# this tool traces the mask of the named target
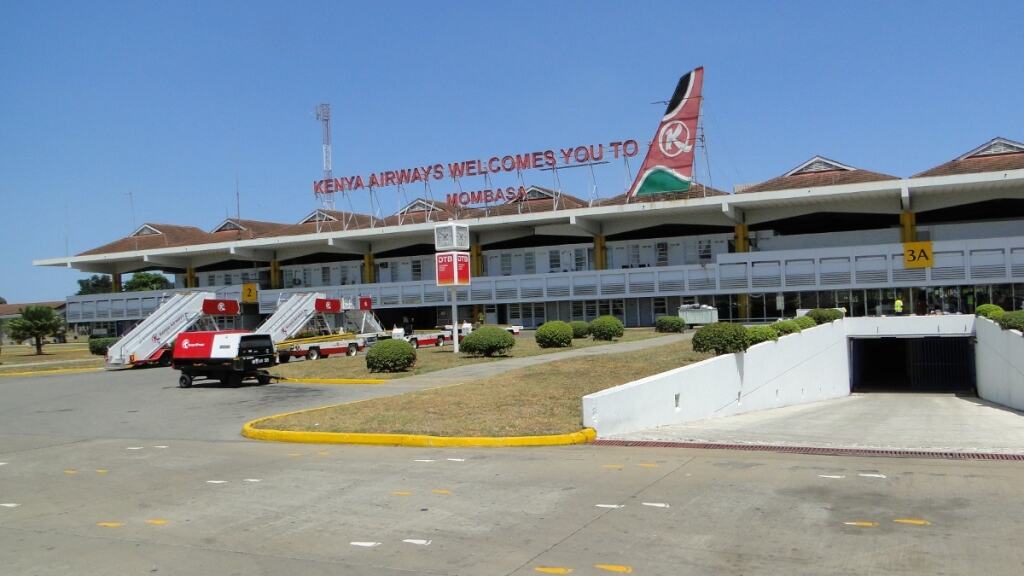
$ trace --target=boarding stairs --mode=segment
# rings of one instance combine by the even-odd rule
[[[197,291],[176,293],[165,301],[152,313],[114,344],[109,347],[106,359],[106,369],[113,370],[132,367],[135,363],[147,361],[159,350],[170,343],[180,333],[185,331],[203,316],[203,304],[205,300],[217,298],[214,292]]]
[[[325,293],[315,292],[291,294],[284,302],[279,302],[276,311],[262,324],[256,329],[255,333],[270,335],[275,345],[296,335],[315,317],[319,316],[316,310],[316,300],[326,298]]]

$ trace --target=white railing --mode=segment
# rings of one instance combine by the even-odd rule
[[[826,290],[1024,282],[1024,237],[934,242],[935,267],[926,269],[904,269],[901,244],[721,254],[714,264],[474,278],[471,287],[458,289],[458,301],[468,304],[491,304],[538,301],[607,299],[612,298]],[[438,288],[430,281],[315,287],[330,298],[371,297],[376,308],[448,304],[448,289]],[[68,298],[68,322],[140,318],[157,307],[153,293],[124,293]],[[286,294],[310,291],[310,287],[260,291],[259,313],[271,314]],[[218,298],[238,298],[239,286],[217,288]]]

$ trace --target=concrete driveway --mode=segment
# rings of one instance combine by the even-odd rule
[[[751,444],[837,448],[855,448],[1024,454],[1024,414],[977,398],[951,394],[865,393],[837,399],[658,428],[611,437],[617,439],[728,444]]]
[[[357,575],[602,574],[1019,574],[1024,568],[1024,551],[1017,545],[1024,521],[1016,506],[1024,493],[1024,462],[968,462],[582,446],[530,449],[423,449],[259,443],[237,436],[242,421],[269,413],[389,392],[377,386],[286,386],[177,389],[171,371],[151,370],[0,380],[0,574],[70,575],[75,574],[353,574]]]

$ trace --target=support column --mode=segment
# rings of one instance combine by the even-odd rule
[[[595,258],[595,270],[607,270],[607,254],[605,242],[605,238],[603,234],[593,236],[593,246]]]
[[[112,292],[119,292],[123,291],[121,274],[116,272],[111,274],[112,282]]]
[[[916,214],[911,211],[904,211],[900,213],[901,236],[901,240],[903,243],[916,241],[917,236],[916,231]]]
[[[374,256],[372,252],[368,252],[364,254],[363,271],[363,284],[370,284],[375,283],[375,267]]]
[[[272,289],[278,289],[282,288],[283,280],[279,261],[275,257],[270,263],[270,283]]]
[[[734,231],[734,244],[735,252],[749,252],[748,227],[746,224],[736,224]],[[750,302],[748,293],[737,295],[738,310],[740,318],[746,319],[750,317]]]
[[[470,251],[471,275],[474,277],[482,276],[482,250],[480,244],[477,242],[473,242],[470,247]]]
[[[190,266],[186,268],[186,275],[185,280],[186,288],[196,288],[197,286],[196,276],[194,267]]]

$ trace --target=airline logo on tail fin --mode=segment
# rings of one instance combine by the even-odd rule
[[[627,195],[630,198],[668,192],[681,192],[689,189],[693,176],[694,153],[697,125],[702,99],[703,67],[699,67],[681,77],[659,126],[657,133],[638,174]]]

